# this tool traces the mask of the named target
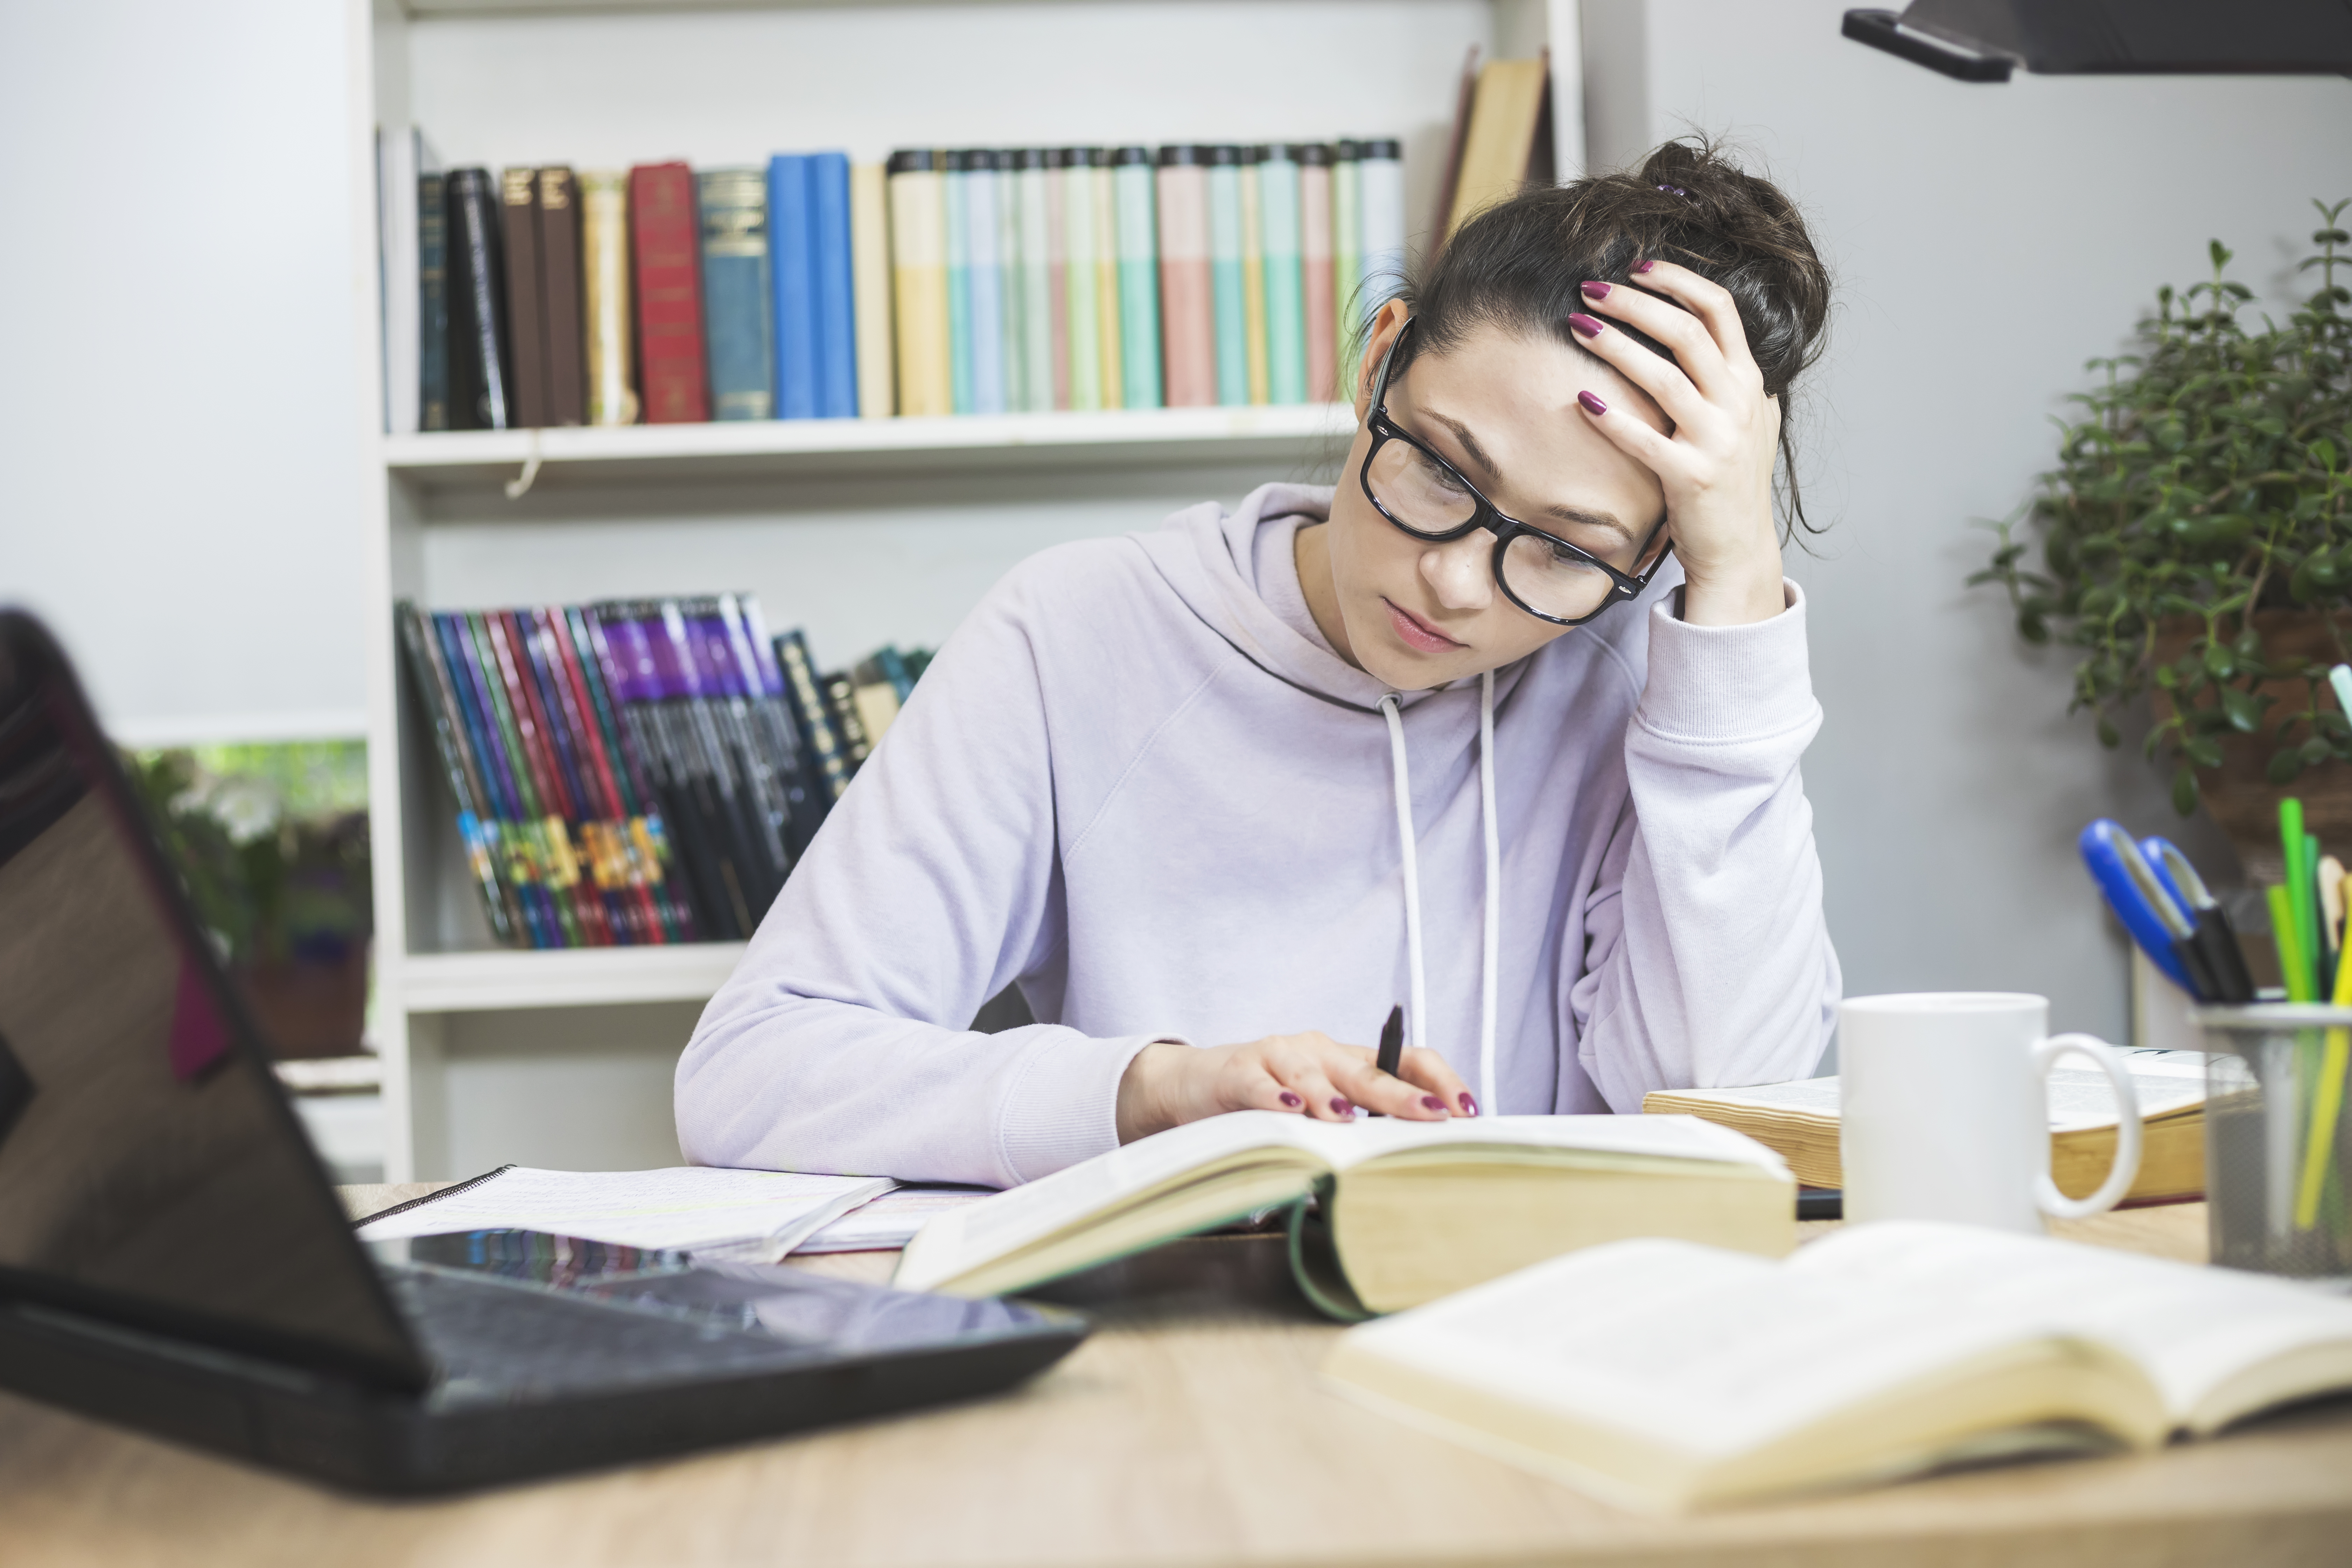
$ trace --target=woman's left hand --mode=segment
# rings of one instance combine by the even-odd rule
[[[1771,618],[1787,606],[1770,493],[1781,411],[1777,399],[1766,394],[1731,296],[1717,283],[1667,261],[1637,263],[1637,287],[1588,281],[1583,287],[1585,312],[1621,320],[1674,351],[1675,362],[1603,324],[1582,342],[1654,400],[1675,427],[1664,435],[1627,410],[1610,408],[1593,393],[1579,396],[1586,416],[1620,448],[1655,472],[1663,484],[1671,538],[1686,576],[1682,619],[1696,625],[1738,626]]]

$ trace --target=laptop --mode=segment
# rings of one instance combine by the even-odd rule
[[[0,610],[0,1387],[167,1438],[360,1490],[425,1494],[645,1458],[1002,1391],[1053,1363],[1084,1338],[1084,1321],[1045,1308],[893,1291],[806,1273],[509,1230],[368,1246],[360,1241],[59,647],[32,617]]]

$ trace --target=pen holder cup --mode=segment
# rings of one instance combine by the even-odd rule
[[[2352,1078],[2352,1007],[2294,1004],[2201,1008],[2196,1016],[2207,1054],[2205,1133],[2210,1253],[2214,1264],[2352,1288],[2352,1105],[2347,1105],[2347,1078]]]

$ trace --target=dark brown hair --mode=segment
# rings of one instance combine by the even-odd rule
[[[1549,336],[1581,349],[1567,318],[1585,307],[1579,288],[1587,280],[1640,284],[1628,269],[1644,258],[1673,261],[1717,282],[1731,294],[1767,393],[1781,399],[1780,479],[1790,528],[1818,531],[1803,514],[1787,393],[1822,348],[1832,282],[1793,203],[1771,183],[1745,172],[1705,138],[1685,137],[1662,144],[1633,169],[1551,187],[1530,188],[1478,214],[1464,225],[1418,276],[1392,291],[1409,306],[1417,323],[1394,368],[1399,374],[1419,354],[1446,353],[1481,326]],[[1611,322],[1655,352],[1673,357],[1664,347],[1639,331]]]

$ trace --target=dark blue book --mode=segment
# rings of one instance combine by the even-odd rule
[[[702,171],[697,176],[701,214],[706,331],[713,417],[719,420],[764,419],[775,416],[775,384],[770,312],[770,230],[766,184],[756,168]]]
[[[449,340],[450,327],[447,286],[447,232],[446,179],[441,173],[427,173],[418,177],[420,429],[430,431],[450,430]]]
[[[772,217],[774,340],[779,417],[792,419],[817,417],[820,340],[814,257],[815,217],[809,156],[779,154],[770,160],[768,189]]]
[[[812,200],[816,334],[815,414],[820,418],[851,418],[858,415],[848,158],[843,152],[811,154],[808,160]]]

